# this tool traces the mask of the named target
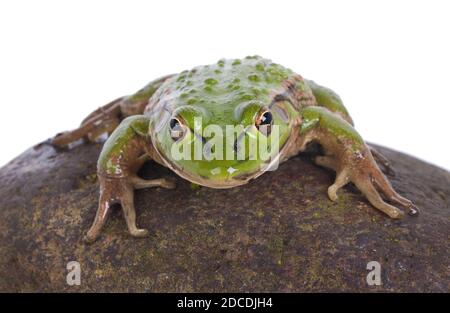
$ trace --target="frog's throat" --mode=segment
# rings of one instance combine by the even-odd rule
[[[277,163],[281,163],[298,152],[298,147],[297,140],[299,132],[296,131],[296,127],[292,127],[289,136],[275,157],[271,158],[270,162],[265,163],[263,167],[253,173],[248,173],[236,176],[232,178],[223,180],[221,181],[213,180],[197,175],[190,174],[165,157],[165,155],[161,153],[155,144],[153,144],[154,149],[163,164],[184,179],[196,184],[215,189],[227,189],[243,185],[265,173],[267,168],[268,170]]]

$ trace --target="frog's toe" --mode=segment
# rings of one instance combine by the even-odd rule
[[[355,180],[354,182],[356,186],[366,197],[373,206],[379,210],[383,212],[393,219],[400,219],[404,217],[404,212],[396,207],[385,202],[381,197],[379,193],[373,185],[370,178],[368,177],[366,178],[360,178]]]
[[[91,244],[95,242],[97,238],[92,236],[86,235],[83,238],[83,242],[87,244]]]
[[[172,177],[166,177],[161,180],[161,187],[164,188],[171,189],[175,189],[176,187],[176,180]]]
[[[328,196],[330,199],[330,200],[334,202],[338,200],[337,191],[337,189],[334,184],[332,185],[328,188]]]
[[[415,217],[419,215],[420,214],[420,210],[416,207],[418,206],[413,205],[413,206],[409,208],[408,214],[411,216],[414,216]]]
[[[389,215],[392,219],[403,219],[405,215],[405,213],[397,208],[396,208],[395,212],[393,214]]]
[[[394,191],[393,195],[387,195],[388,199],[393,202],[397,203],[404,207],[408,209],[408,214],[411,216],[418,216],[419,214],[419,209],[415,206],[413,202],[401,196]]]
[[[349,182],[348,171],[345,169],[339,170],[339,165],[335,158],[331,156],[317,156],[314,161],[317,165],[331,169],[337,172],[336,176],[335,181],[328,189],[328,196],[333,202],[338,200],[337,191],[344,186]]]
[[[170,178],[163,178],[148,180],[143,179],[139,177],[136,176],[131,178],[131,181],[135,189],[141,189],[153,187],[160,187],[169,189],[173,189],[176,187],[175,180],[176,179]]]
[[[419,214],[419,210],[412,201],[398,194],[393,188],[385,176],[380,173],[376,171],[372,174],[372,179],[374,183],[378,188],[385,196],[389,201],[399,204],[399,205],[408,209],[408,214],[412,216],[416,216]]]
[[[133,229],[135,230],[130,230],[130,234],[134,237],[139,238],[143,238],[148,237],[149,233],[150,232],[146,229]]]
[[[349,182],[349,178],[348,174],[346,170],[342,170],[337,173],[335,181],[328,189],[328,195],[331,201],[336,201],[338,200],[337,191],[344,186]]]
[[[353,182],[357,187],[366,197],[372,205],[392,218],[397,219],[403,218],[404,212],[392,205],[385,202],[378,191],[375,187],[376,185],[386,197],[391,201],[399,204],[410,209],[410,215],[415,212],[411,210],[414,206],[411,201],[397,194],[393,189],[390,184],[373,161],[368,163],[361,163],[357,166],[346,166],[332,156],[316,156],[315,163],[319,165],[337,171],[335,182],[328,188],[328,196],[333,202],[338,200],[337,191],[350,182]]]

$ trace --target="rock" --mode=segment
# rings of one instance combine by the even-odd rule
[[[189,183],[177,177],[177,190],[149,189],[135,192],[139,225],[150,230],[151,236],[145,239],[136,239],[129,236],[120,210],[113,211],[99,241],[91,245],[83,244],[82,238],[92,222],[97,208],[98,192],[95,170],[101,144],[84,144],[67,151],[57,151],[45,144],[28,150],[0,170],[0,292],[53,292],[57,291],[136,292],[283,292],[342,291],[449,292],[450,173],[406,155],[383,148],[379,148],[391,161],[397,172],[390,180],[398,191],[415,202],[422,210],[418,218],[408,217],[401,221],[393,221],[373,208],[352,185],[340,191],[340,200],[333,204],[326,196],[327,187],[333,181],[333,174],[312,164],[308,156],[298,156],[281,165],[277,171],[266,173],[245,186],[224,190],[191,187]],[[65,280],[69,271],[66,267],[69,261],[78,261],[81,267],[81,285],[69,286]],[[369,286],[366,281],[369,261],[378,261],[381,266],[381,286]],[[176,176],[166,169],[149,162],[142,171],[143,177]]]

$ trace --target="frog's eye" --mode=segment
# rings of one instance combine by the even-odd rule
[[[172,139],[176,141],[180,139],[184,136],[185,132],[185,128],[182,124],[179,119],[175,118],[172,118],[169,122],[170,135]]]
[[[271,126],[273,122],[273,116],[271,112],[267,110],[263,110],[259,115],[256,120],[255,125],[259,131],[265,135],[269,135],[271,131]]]

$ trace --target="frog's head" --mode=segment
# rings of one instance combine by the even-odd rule
[[[149,130],[153,144],[162,160],[174,171],[184,178],[197,184],[215,188],[227,188],[244,184],[249,180],[258,176],[265,171],[275,169],[287,145],[295,136],[294,126],[299,124],[299,116],[292,89],[302,84],[301,78],[295,75],[291,71],[260,57],[249,57],[239,60],[220,60],[217,64],[198,67],[178,74],[166,81],[151,98],[145,114],[151,118]]]

